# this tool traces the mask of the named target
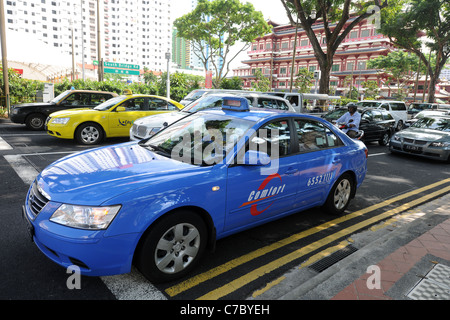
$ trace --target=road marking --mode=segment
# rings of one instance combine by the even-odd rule
[[[4,157],[18,175],[22,180],[25,183],[31,185],[36,177],[39,173],[38,170],[29,163],[25,158],[20,155],[4,155]]]
[[[388,153],[377,153],[375,154],[370,154],[368,155],[369,157],[374,156],[384,155]]]
[[[318,249],[332,242],[349,235],[369,225],[391,216],[407,210],[428,200],[448,192],[450,192],[450,185],[444,188],[417,199],[396,208],[387,211],[383,213],[341,230],[322,239],[292,252],[286,255],[256,269],[232,281],[227,284],[208,293],[198,298],[198,300],[217,300],[233,292],[247,284],[277,269]]]
[[[5,140],[0,137],[0,150],[11,150],[14,148],[10,146]]]
[[[242,256],[229,261],[212,269],[188,279],[164,290],[171,297],[175,296],[204,282],[231,270],[243,264],[301,239],[337,225],[346,221],[391,204],[444,184],[450,182],[450,178],[419,188],[368,207],[341,217],[335,219],[315,227],[293,235],[267,246],[258,249]]]

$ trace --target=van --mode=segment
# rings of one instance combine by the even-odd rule
[[[369,107],[382,108],[390,112],[396,121],[395,125],[397,130],[402,130],[405,126],[406,122],[408,118],[407,113],[407,108],[405,103],[401,101],[379,100],[380,101],[374,100],[364,100],[355,104],[360,108]]]

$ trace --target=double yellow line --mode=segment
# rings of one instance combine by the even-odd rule
[[[373,217],[365,220],[308,245],[270,262],[234,280],[223,286],[209,292],[198,299],[203,300],[215,300],[223,297],[231,293],[262,276],[273,271],[286,264],[302,257],[338,239],[349,235],[369,225],[394,215],[400,213],[440,195],[450,192],[450,186],[446,186],[437,191],[433,192]],[[354,218],[389,205],[396,202],[419,194],[450,182],[449,178],[392,198],[387,200],[325,223],[318,226],[296,234],[269,245],[256,250],[186,280],[165,290],[171,298],[204,282],[218,276],[252,260],[304,238]]]

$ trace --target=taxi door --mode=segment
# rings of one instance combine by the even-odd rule
[[[106,134],[110,137],[119,136],[129,136],[129,131],[133,123],[136,119],[141,118],[147,115],[148,105],[148,99],[144,97],[138,97],[129,99],[123,102],[115,108],[110,112],[108,122],[109,132]],[[123,111],[117,111],[117,107],[123,107],[126,109]]]
[[[256,138],[252,137],[249,139],[258,143],[259,151],[267,151],[271,159],[271,163],[265,166],[234,164],[230,165],[228,169],[227,190],[227,214],[225,224],[225,231],[247,227],[264,220],[271,219],[292,209],[295,200],[298,181],[297,158],[292,152],[291,143],[291,132],[288,120],[277,120],[266,124],[261,127]],[[245,150],[252,149],[252,144],[248,144]]]
[[[342,142],[332,131],[319,121],[311,119],[298,118],[294,120],[294,125],[297,136],[298,148],[298,160],[299,180],[297,196],[295,203],[296,208],[303,209],[321,204],[327,196],[327,192],[335,180],[338,169],[340,165],[341,158],[339,150],[345,147]]]

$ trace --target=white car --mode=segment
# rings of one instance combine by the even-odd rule
[[[205,109],[216,108],[221,108],[223,94],[208,94],[190,104],[178,112],[174,112],[141,118],[136,120],[130,130],[130,140],[139,140],[146,139],[165,127],[191,114]],[[288,111],[295,113],[295,109],[292,106],[286,99],[265,94],[250,92],[240,92],[233,95],[247,98],[250,102],[251,107],[270,109],[276,109]]]
[[[409,127],[418,120],[424,117],[435,116],[450,115],[450,110],[438,110],[435,109],[431,110],[425,110],[421,111],[414,115],[414,117],[406,122],[406,127]]]
[[[405,103],[401,101],[379,100],[365,100],[357,103],[356,102],[357,106],[361,108],[366,107],[383,108],[390,112],[396,121],[395,125],[397,130],[400,130],[404,128],[407,120],[408,119],[407,114],[407,107]]]

